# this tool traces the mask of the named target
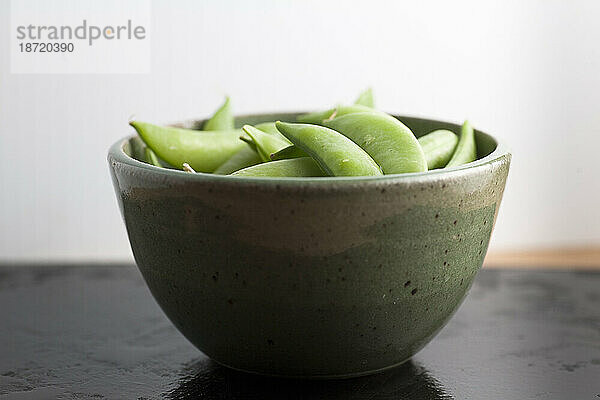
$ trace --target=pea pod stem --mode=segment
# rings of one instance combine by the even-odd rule
[[[182,170],[189,173],[196,173],[196,171],[187,163],[183,163],[182,166]]]

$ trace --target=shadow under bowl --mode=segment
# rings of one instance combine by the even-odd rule
[[[326,178],[255,178],[194,174],[154,167],[129,157],[131,137],[120,140],[110,148],[108,158],[116,194],[129,237],[135,260],[155,299],[182,334],[213,360],[235,369],[267,375],[313,378],[350,377],[370,374],[403,363],[429,342],[451,317],[463,299],[484,259],[506,182],[511,156],[492,136],[476,130],[479,159],[461,167],[427,172],[376,177]],[[418,137],[435,129],[461,130],[459,125],[440,121],[399,116]],[[236,124],[295,119],[296,113],[238,116]],[[201,120],[177,124],[189,128],[199,127]]]

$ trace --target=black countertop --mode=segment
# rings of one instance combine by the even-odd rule
[[[600,399],[600,272],[553,272],[481,270],[468,297],[455,316],[436,338],[409,362],[388,372],[370,377],[336,381],[300,381],[264,378],[231,371],[210,361],[184,339],[161,312],[134,266],[124,266],[0,267],[0,399],[362,399]]]

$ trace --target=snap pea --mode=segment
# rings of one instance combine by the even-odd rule
[[[364,112],[379,112],[371,108],[363,105],[355,104],[356,105],[342,106],[323,111],[310,113],[301,115],[297,117],[297,121],[301,123],[313,124],[322,125],[324,120],[331,118],[332,116],[336,116],[335,117],[353,113]]]
[[[358,96],[353,104],[298,116],[297,120],[304,123],[265,122],[252,126],[247,124],[241,129],[233,129],[235,120],[232,113],[230,100],[227,96],[220,108],[204,123],[201,131],[159,126],[137,121],[129,123],[138,133],[138,137],[132,138],[125,149],[134,158],[149,164],[165,168],[181,168],[189,172],[212,172],[216,174],[231,174],[253,176],[366,176],[426,171],[432,169],[456,166],[476,160],[477,154],[474,130],[466,120],[459,136],[447,130],[437,130],[417,139],[408,128],[397,119],[374,108],[373,92],[369,87]]]
[[[308,123],[319,125],[324,125],[325,121],[340,116],[352,113],[365,112],[373,112],[388,115],[384,113],[361,105],[355,105],[351,106],[341,106],[335,109],[328,110],[323,112],[312,113],[299,116],[297,120],[306,119]],[[289,148],[285,148],[278,152],[271,155],[271,160],[276,160],[303,157],[308,156],[305,152],[295,146],[289,146]]]
[[[366,106],[372,108],[374,108],[374,99],[371,87],[360,93],[360,94],[353,104],[357,105],[361,105]]]
[[[468,163],[476,160],[477,156],[475,137],[473,128],[468,121],[465,121],[462,126],[459,140],[455,150],[449,162],[447,163],[446,168],[453,167]]]
[[[145,161],[149,164],[159,167],[163,167],[162,163],[161,163],[156,155],[149,147],[145,147]]]
[[[214,174],[225,175],[230,174],[241,169],[261,163],[262,161],[255,148],[248,144],[241,149],[233,155],[213,172]]]
[[[315,160],[309,157],[302,157],[304,158],[299,158],[275,161],[251,166],[235,172],[230,175],[234,176],[276,177],[320,177],[325,175]]]
[[[239,138],[241,130],[213,131],[201,131],[169,127],[164,127],[138,121],[133,121],[129,124],[134,127],[147,146],[155,152],[157,156],[174,166],[181,166],[185,161],[195,170],[201,172],[212,172],[245,145]]]
[[[270,159],[274,161],[276,160],[289,159],[309,156],[302,150],[293,144],[282,149],[277,152],[270,155]]]
[[[280,139],[278,136],[266,133],[250,125],[244,125],[242,129],[250,138],[254,144],[257,152],[263,162],[271,161],[270,159],[270,155],[284,148],[289,146],[289,141]],[[241,136],[242,141],[246,139]]]
[[[275,122],[263,122],[265,123],[261,123],[254,125],[254,127],[262,131],[271,135],[275,136],[281,140],[286,142],[289,146],[292,143],[284,136],[278,131],[275,125]]]
[[[384,174],[394,174],[427,171],[427,163],[420,145],[413,133],[397,119],[386,114],[367,112],[349,114],[324,122],[325,126],[335,130],[346,136],[363,149],[378,163]]]
[[[209,120],[204,123],[202,130],[205,131],[211,131],[230,130],[234,129],[234,119],[231,108],[230,102],[230,98],[226,97],[224,103],[213,115]]]
[[[266,133],[278,136],[283,139],[287,141],[280,133],[277,129],[275,125],[275,122],[265,122],[254,125],[254,127]]]
[[[285,123],[277,121],[276,125],[277,129],[293,143],[312,157],[328,175],[337,176],[367,176],[382,175],[381,170],[374,160],[360,147],[349,139],[335,130],[316,125]]]
[[[389,116],[388,114],[362,105],[354,105],[350,106],[341,106],[337,108],[325,111],[306,114],[302,115],[297,118],[299,122],[320,125],[325,125],[325,122],[334,118],[348,114],[364,112],[371,112]],[[294,146],[287,149],[282,149],[282,151],[273,155],[272,160],[291,158],[302,157],[308,155],[303,151]]]
[[[450,131],[442,129],[430,132],[430,133],[418,138],[419,143],[424,152],[428,168],[430,170],[444,167],[448,162],[452,156],[457,145],[458,141],[457,135]]]
[[[225,175],[250,166],[263,162],[261,158],[257,152],[255,144],[251,140],[247,140],[248,146],[242,147],[238,152],[234,154],[214,171],[212,172],[215,174]],[[275,135],[282,140],[284,140],[289,144],[291,143],[283,136],[279,132],[276,128],[274,122],[267,122],[254,125],[256,126],[254,127],[268,134]]]

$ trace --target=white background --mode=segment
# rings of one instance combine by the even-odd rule
[[[106,156],[108,145],[130,132],[126,122],[132,113],[141,119],[162,122],[209,115],[228,93],[238,113],[321,108],[353,99],[362,88],[373,86],[379,107],[388,111],[459,121],[468,118],[478,127],[505,139],[514,152],[513,164],[492,244],[494,249],[516,249],[562,245],[600,244],[600,174],[598,170],[600,137],[600,1],[456,1],[450,2],[308,1],[157,1],[152,2],[151,51],[151,74],[124,75],[10,75],[8,1],[0,1],[0,260],[130,260],[131,254],[109,177]]]

